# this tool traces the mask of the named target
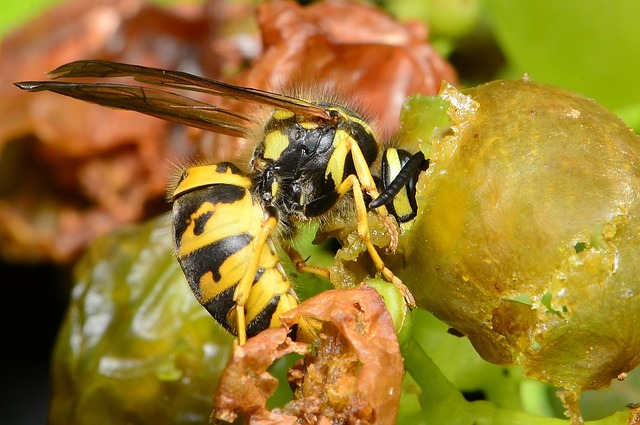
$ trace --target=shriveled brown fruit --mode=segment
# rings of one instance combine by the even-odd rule
[[[263,87],[282,87],[292,90],[299,89],[312,91],[325,89],[342,101],[358,103],[375,118],[384,134],[389,134],[397,129],[400,110],[407,96],[414,94],[437,94],[443,79],[455,85],[457,78],[454,69],[427,42],[428,30],[420,26],[403,24],[371,5],[355,1],[333,1],[317,2],[305,8],[284,0],[265,2],[257,11],[265,50],[247,73],[239,80],[241,84]]]
[[[243,346],[236,346],[231,360],[220,378],[214,400],[214,419],[232,421],[241,413],[248,422],[265,424],[300,423],[359,423],[394,424],[398,411],[404,368],[392,320],[381,298],[376,291],[368,288],[348,290],[335,290],[324,292],[302,303],[299,307],[284,314],[281,319],[289,328],[295,324],[300,328],[305,323],[320,324],[319,333],[311,345],[291,341],[287,336],[288,328],[269,329],[252,338]],[[286,404],[283,408],[270,411],[266,408],[266,402],[277,386],[277,380],[266,371],[276,358],[292,352],[306,355],[290,372],[290,381],[295,390],[294,400]]]
[[[236,84],[286,93],[312,100],[326,100],[352,107],[371,121],[378,133],[378,142],[383,143],[397,128],[400,111],[406,97],[414,93],[436,94],[443,79],[456,85],[457,75],[454,69],[428,42],[428,29],[418,24],[403,24],[370,4],[349,0],[339,0],[315,2],[305,7],[286,0],[275,0],[262,3],[256,10],[262,36],[262,54],[254,61],[249,69],[232,80]],[[237,140],[226,136],[214,135],[213,147],[237,144]],[[227,100],[226,105],[238,111],[252,111],[251,105],[237,105]]]
[[[188,69],[194,73],[215,76],[218,61],[210,48],[209,35],[214,32],[220,15],[206,12],[215,4],[160,8],[140,0],[85,0],[68,2],[55,8],[3,39],[0,51],[0,163],[3,173],[0,177],[0,255],[7,261],[49,261],[65,263],[75,258],[85,245],[97,236],[125,223],[134,222],[164,209],[167,176],[175,172],[175,164],[193,155],[195,149],[186,130],[137,113],[117,111],[83,103],[50,93],[28,94],[17,89],[12,82],[44,79],[44,73],[66,62],[86,58],[101,58],[173,69]]]

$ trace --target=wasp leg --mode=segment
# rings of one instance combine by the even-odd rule
[[[322,267],[312,266],[307,265],[305,259],[303,259],[299,252],[289,245],[286,249],[287,254],[293,263],[296,267],[296,270],[300,273],[312,273],[328,279],[330,279],[330,271],[327,269]]]
[[[387,280],[395,285],[402,293],[409,308],[415,308],[415,301],[413,296],[409,290],[397,276],[389,269],[385,265],[374,245],[371,241],[369,230],[366,204],[365,204],[362,190],[359,179],[355,175],[351,175],[337,188],[337,192],[341,194],[346,193],[349,189],[353,189],[356,214],[357,224],[357,230],[360,238],[365,244],[367,250],[376,268]]]
[[[356,171],[357,178],[361,187],[372,199],[376,199],[379,195],[369,167],[358,144],[351,138],[350,149]],[[390,233],[391,241],[387,249],[387,253],[392,253],[396,250],[398,242],[398,230],[391,216],[383,205],[374,210]],[[363,199],[362,204],[365,205]]]
[[[270,216],[265,221],[256,237],[253,241],[252,254],[251,261],[245,274],[236,287],[233,298],[236,304],[238,338],[240,346],[245,344],[247,338],[246,333],[246,327],[245,306],[249,297],[259,266],[261,258],[261,254],[265,245],[269,235],[277,225],[277,218],[274,216]]]

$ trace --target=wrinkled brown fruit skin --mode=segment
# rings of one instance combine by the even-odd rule
[[[454,117],[462,133],[434,142],[431,150],[432,166],[419,182],[418,200],[420,211],[412,228],[402,237],[393,268],[412,291],[419,307],[424,308],[469,338],[483,358],[497,364],[521,363],[528,375],[576,392],[607,387],[611,379],[635,367],[640,361],[640,220],[640,140],[622,121],[594,101],[555,87],[526,81],[496,81],[464,91],[479,104],[478,111],[465,118]],[[551,312],[541,303],[541,297],[548,292],[551,296]],[[525,304],[512,300],[524,296]]]
[[[247,422],[265,424],[326,423],[347,423],[391,425],[396,423],[402,387],[404,366],[393,323],[385,304],[377,291],[363,286],[359,289],[326,291],[305,301],[280,317],[287,328],[270,328],[251,338],[243,346],[235,345],[232,357],[221,376],[214,397],[214,411],[212,418],[232,423],[241,413]],[[298,377],[289,383],[296,387],[294,399],[282,408],[269,411],[265,404],[279,383],[267,370],[276,359],[293,352],[307,356],[292,371]],[[299,336],[304,323],[310,320],[320,325],[311,345],[292,341],[287,335],[291,327],[297,323]]]
[[[145,115],[99,107],[51,93],[32,94],[23,92],[12,84],[18,81],[46,79],[45,73],[61,64],[79,59],[100,58],[170,69],[183,69],[188,65],[193,73],[216,77],[222,59],[212,48],[211,34],[224,16],[206,12],[216,0],[190,9],[182,6],[163,8],[142,0],[77,0],[62,3],[2,39],[0,43],[0,159],[4,172],[0,185],[0,258],[7,262],[71,264],[95,237],[128,223],[138,222],[167,210],[164,200],[168,177],[176,172],[174,165],[195,154],[194,144],[190,132]]]

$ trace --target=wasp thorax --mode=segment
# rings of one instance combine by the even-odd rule
[[[339,197],[336,190],[346,177],[355,173],[352,155],[352,150],[359,149],[368,166],[375,161],[378,151],[378,145],[368,124],[354,112],[334,105],[322,104],[327,112],[328,118],[309,117],[284,110],[275,110],[265,125],[263,138],[255,150],[252,165],[256,180],[256,186],[264,202],[273,204],[287,217],[303,219],[320,216],[330,210],[335,204]]]

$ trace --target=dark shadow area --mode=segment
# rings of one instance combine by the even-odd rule
[[[3,396],[0,402],[0,410],[2,414],[2,422],[7,424],[38,425],[46,424],[49,394],[49,363],[54,342],[65,312],[68,297],[67,282],[67,273],[52,265],[19,266],[0,263],[0,272],[3,277],[2,290],[2,305],[0,309],[0,327],[2,346],[0,357],[3,369],[3,376],[1,382]]]

